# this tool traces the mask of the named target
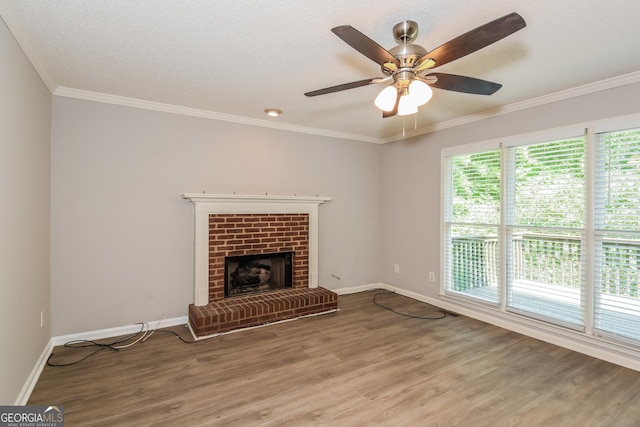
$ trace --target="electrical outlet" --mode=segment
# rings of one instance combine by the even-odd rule
[[[395,264],[394,267],[394,271],[395,273],[399,273],[400,269],[398,264]]]
[[[44,327],[45,317],[44,315],[45,313],[43,309],[40,314],[40,326],[43,327]]]
[[[429,281],[431,282],[435,282],[435,273],[433,272],[429,272]]]

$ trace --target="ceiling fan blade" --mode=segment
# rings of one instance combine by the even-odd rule
[[[331,31],[352,47],[381,66],[386,63],[392,63],[399,67],[400,65],[399,61],[389,52],[374,41],[354,28],[348,25],[334,27]]]
[[[487,95],[491,95],[501,88],[501,84],[496,83],[471,77],[450,74],[438,73],[431,73],[423,78],[417,77],[417,79],[421,80],[433,87],[446,90],[472,94]]]
[[[514,12],[497,19],[472,30],[457,37],[431,51],[418,60],[416,66],[419,68],[422,62],[428,59],[432,59],[436,62],[432,69],[465,56],[500,40],[525,27],[526,23],[521,16]]]
[[[385,118],[392,117],[396,115],[397,115],[397,108],[389,112],[383,111],[383,113],[382,117]]]
[[[347,83],[338,85],[317,90],[305,93],[304,95],[310,97],[351,89],[372,84],[378,83],[382,80],[379,78],[373,78]]]
[[[401,95],[399,92],[396,97],[395,103],[393,109],[390,111],[383,111],[383,118],[386,118],[391,117],[397,115],[400,101]]]

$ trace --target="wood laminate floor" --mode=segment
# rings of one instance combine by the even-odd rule
[[[119,351],[104,350],[75,365],[66,367],[45,367],[28,403],[32,405],[64,405],[66,426],[493,426],[640,426],[640,373],[462,316],[431,320],[404,317],[373,304],[374,291],[339,297],[339,312],[233,333],[188,345],[168,333],[157,332],[147,341]],[[382,292],[376,300],[405,313],[430,317],[440,315],[433,308],[412,299]],[[55,347],[51,363],[71,362],[96,349],[83,350]],[[190,339],[185,327],[168,328]]]

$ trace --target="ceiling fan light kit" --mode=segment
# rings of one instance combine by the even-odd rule
[[[403,95],[405,96],[401,96],[398,104],[397,113],[400,116],[412,115],[418,112],[418,107],[415,103],[411,102],[410,96]]]
[[[395,105],[395,102],[398,94],[397,89],[393,86],[387,86],[379,93],[374,102],[374,103],[380,110],[388,112],[392,111]]]
[[[460,58],[485,47],[502,39],[526,26],[524,19],[516,13],[511,13],[461,35],[431,51],[413,43],[418,35],[418,25],[413,21],[406,21],[396,24],[393,28],[393,36],[398,45],[388,51],[354,28],[348,25],[332,28],[333,32],[350,46],[380,65],[384,77],[372,78],[325,88],[305,93],[305,95],[311,97],[369,85],[392,81],[391,85],[384,88],[377,96],[374,103],[383,113],[383,117],[402,116],[417,113],[419,107],[427,103],[433,97],[431,86],[440,89],[472,94],[491,95],[501,88],[500,84],[471,77],[440,73],[432,73],[422,76],[424,72]]]
[[[429,85],[424,82],[420,80],[413,80],[409,86],[409,91],[407,95],[413,100],[417,107],[421,106],[425,104],[432,98],[433,92]]]
[[[433,92],[427,84],[419,80],[415,80],[410,83],[408,87],[404,89],[397,89],[395,85],[391,85],[384,88],[375,99],[374,104],[381,110],[387,112],[393,112],[396,102],[399,95],[400,97],[397,114],[401,116],[417,113],[419,107],[425,104],[431,99]]]

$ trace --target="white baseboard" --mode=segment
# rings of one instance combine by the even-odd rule
[[[42,371],[53,349],[53,339],[50,339],[45,347],[32,370],[14,404],[17,406],[22,406],[26,405]]]
[[[23,406],[27,403],[34,388],[55,346],[63,345],[68,342],[82,340],[94,340],[120,336],[134,334],[140,331],[140,324],[134,324],[125,326],[85,332],[60,336],[52,337],[43,350],[15,402],[15,405]],[[158,326],[161,328],[185,324],[189,322],[187,316],[175,317],[177,318],[163,319]],[[148,322],[151,329],[156,328],[157,320]]]
[[[78,333],[54,337],[52,338],[54,346],[63,345],[68,342],[82,340],[94,340],[133,334],[139,332],[142,326],[139,323],[130,325]],[[158,326],[161,328],[185,324],[189,321],[187,316],[175,317],[177,318],[163,319]],[[148,321],[150,329],[155,329],[158,322],[158,320]]]
[[[538,321],[509,313],[496,311],[483,306],[445,298],[433,298],[382,283],[366,285],[333,291],[340,295],[377,289],[383,289],[456,313],[478,320],[574,351],[612,363],[640,372],[640,351],[630,347],[568,330]]]
[[[395,287],[382,283],[374,283],[370,284],[362,285],[351,287],[335,289],[330,289],[339,295],[354,294],[352,293],[364,292],[377,289],[383,289],[392,291],[396,291]]]

